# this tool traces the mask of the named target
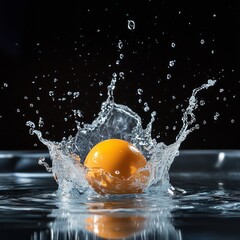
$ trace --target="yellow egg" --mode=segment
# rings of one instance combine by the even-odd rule
[[[128,142],[123,140],[117,139],[109,139],[99,143],[92,148],[85,159],[84,166],[88,168],[87,172],[86,177],[89,183],[93,188],[97,192],[101,194],[106,194],[108,193],[113,194],[136,193],[141,193],[148,180],[149,174],[148,170],[138,171],[139,169],[144,167],[147,163],[146,159],[136,147]]]

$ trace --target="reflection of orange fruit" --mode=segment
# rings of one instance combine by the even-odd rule
[[[128,193],[135,193],[142,192],[144,186],[147,182],[149,174],[147,170],[138,171],[139,169],[144,167],[147,163],[146,159],[136,147],[126,141],[118,139],[109,139],[99,143],[93,147],[86,157],[84,164],[88,169],[86,177],[90,184],[97,192],[102,194],[111,193],[119,194]]]
[[[135,233],[141,231],[144,227],[145,218],[140,216],[117,216],[109,215],[105,214],[107,215],[95,215],[86,219],[86,229],[91,232],[95,233],[98,236],[102,238],[111,239],[120,239],[129,237]]]

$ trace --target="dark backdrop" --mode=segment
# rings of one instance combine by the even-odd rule
[[[1,0],[0,5],[0,129],[1,136],[0,150],[45,149],[35,136],[29,135],[25,122],[32,119],[38,126],[39,117],[43,119],[44,125],[40,128],[46,138],[58,141],[67,136],[76,134],[75,120],[82,122],[91,122],[99,111],[101,104],[106,98],[106,89],[113,73],[124,72],[125,79],[119,80],[115,93],[115,102],[126,104],[142,117],[144,126],[149,122],[151,111],[156,110],[158,115],[153,127],[153,136],[161,136],[160,140],[168,144],[173,142],[181,126],[181,109],[186,108],[188,99],[193,89],[206,82],[209,78],[218,80],[216,86],[199,94],[199,100],[206,102],[196,110],[197,121],[200,125],[200,129],[192,133],[182,145],[182,149],[228,149],[239,148],[240,119],[239,102],[240,84],[239,71],[239,41],[238,36],[239,28],[239,2],[234,0],[212,1],[156,1],[152,0],[130,1],[57,1],[51,1]],[[128,29],[128,20],[135,21],[135,29]],[[74,110],[81,110],[82,117],[74,116]],[[150,111],[144,112],[144,102],[148,103]],[[139,88],[144,90],[140,97],[136,92]],[[118,48],[119,39],[123,44],[122,50]],[[170,66],[170,60],[175,64]],[[219,117],[213,117],[219,112]],[[123,59],[119,58],[123,53]]]

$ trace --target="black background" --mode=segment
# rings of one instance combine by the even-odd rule
[[[144,1],[82,1],[70,2],[50,1],[46,3],[42,1],[6,0],[0,2],[0,129],[1,136],[0,150],[45,149],[35,136],[31,136],[25,124],[28,119],[37,123],[40,116],[44,119],[44,126],[40,128],[46,138],[58,141],[67,136],[76,134],[75,120],[87,122],[91,122],[99,111],[101,104],[107,97],[107,86],[110,82],[113,73],[124,72],[125,78],[118,81],[115,93],[115,102],[126,104],[142,117],[144,126],[149,122],[151,111],[157,110],[157,118],[153,126],[153,136],[162,136],[158,140],[169,144],[173,142],[181,126],[181,109],[187,107],[187,101],[191,94],[192,90],[211,79],[216,79],[217,83],[214,87],[200,93],[199,100],[204,100],[206,104],[196,110],[197,121],[201,128],[192,133],[182,145],[182,149],[235,149],[240,147],[239,141],[240,127],[239,95],[240,91],[239,65],[237,61],[239,57],[239,1]],[[83,115],[80,119],[73,116],[72,109],[80,109]],[[81,93],[76,100],[67,95],[68,91]],[[134,20],[136,25],[134,30],[128,30],[128,20]],[[143,88],[142,103],[138,102],[139,96],[136,91]],[[146,101],[151,109],[148,113],[142,110]],[[115,63],[121,53],[125,56],[119,65]],[[120,39],[124,44],[120,52],[117,46]],[[171,60],[176,60],[174,67],[168,67]],[[213,120],[216,112],[220,114],[217,120]],[[49,95],[49,91],[54,91],[54,99]],[[66,101],[57,100],[66,96]],[[167,80],[167,74],[171,74],[171,78]],[[175,108],[181,103],[180,109]],[[203,38],[205,44],[200,44]],[[172,47],[173,42],[176,46]],[[207,123],[203,124],[204,119]]]

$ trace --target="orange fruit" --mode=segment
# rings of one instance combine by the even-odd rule
[[[146,170],[138,171],[142,168],[146,166],[147,162],[145,158],[139,150],[135,146],[128,142],[123,140],[117,139],[109,139],[101,142],[95,145],[90,151],[85,159],[84,166],[87,167],[87,172],[86,177],[89,183],[93,188],[97,192],[101,194],[106,194],[108,193],[113,194],[136,193],[142,192],[148,180],[149,172]]]

